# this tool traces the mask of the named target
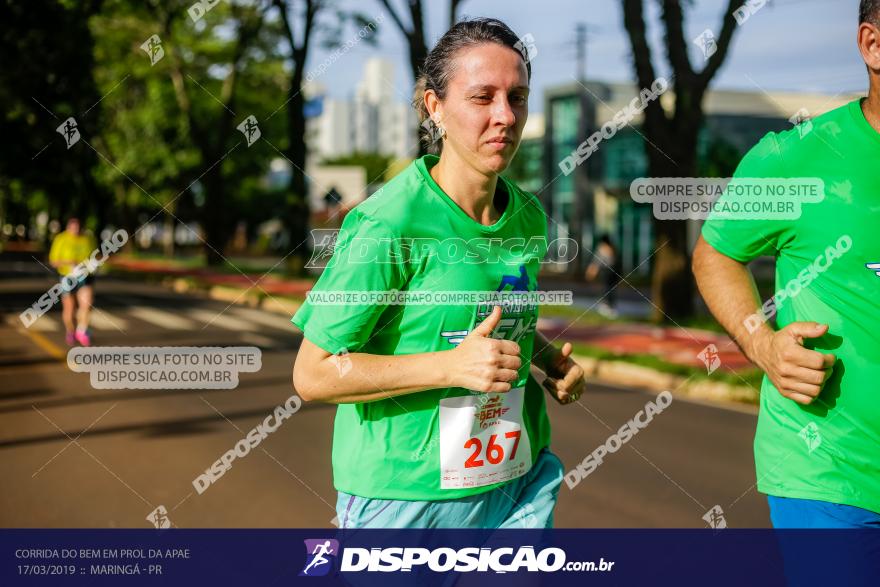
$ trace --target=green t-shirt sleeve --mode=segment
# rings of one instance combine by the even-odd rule
[[[790,222],[776,219],[740,218],[735,219],[718,218],[713,211],[702,227],[702,235],[706,242],[721,253],[739,262],[746,263],[758,257],[767,255],[774,256],[781,247],[784,233]],[[788,177],[783,162],[779,141],[774,133],[769,133],[745,155],[734,174],[734,179],[757,178],[773,178]],[[718,200],[719,205],[736,200],[737,197],[726,190]]]
[[[372,218],[355,208],[347,214],[339,231],[331,259],[313,288],[312,292],[383,292],[404,287],[407,279],[400,237],[385,222]],[[317,304],[306,300],[291,319],[309,341],[334,355],[342,351],[354,352],[360,349],[371,337],[380,315],[388,306],[361,303]]]

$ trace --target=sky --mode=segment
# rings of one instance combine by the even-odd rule
[[[726,62],[714,80],[712,87],[756,91],[803,91],[829,94],[863,92],[867,89],[867,75],[855,41],[859,0],[770,0],[738,27]],[[628,38],[622,26],[621,0],[464,0],[459,10],[462,15],[495,17],[504,21],[520,36],[532,34],[537,51],[532,62],[532,97],[542,96],[545,87],[572,82],[576,73],[574,23],[583,22],[589,26],[586,67],[588,78],[612,82],[632,80],[632,70]],[[358,43],[327,67],[317,78],[332,98],[350,97],[362,75],[363,64],[369,57],[380,56],[395,62],[395,90],[400,102],[408,101],[412,86],[405,41],[389,15],[378,0],[338,0],[342,9],[357,10],[374,19],[383,14],[376,47]],[[687,39],[694,39],[708,27],[718,37],[725,0],[695,0],[685,19]],[[649,34],[654,49],[654,63],[659,76],[667,72],[662,45],[662,30],[656,0],[645,0]],[[429,45],[433,44],[448,28],[448,0],[422,0],[426,4]],[[307,70],[315,69],[330,53],[315,43]],[[691,60],[695,67],[702,67],[703,61],[699,48],[691,43]],[[341,39],[357,39],[356,29],[348,27]],[[531,112],[540,111],[543,99],[529,101]],[[405,16],[404,0],[390,0]],[[752,5],[760,5],[760,0],[751,0]]]

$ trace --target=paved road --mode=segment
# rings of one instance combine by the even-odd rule
[[[0,264],[0,457],[4,480],[0,500],[0,527],[145,527],[147,515],[161,504],[178,527],[330,527],[335,501],[329,461],[333,406],[308,403],[201,495],[194,490],[192,481],[292,394],[290,372],[301,336],[284,316],[174,293],[156,287],[105,279],[98,282],[94,329],[96,345],[140,346],[188,345],[209,346],[254,345],[262,349],[263,368],[257,373],[243,374],[238,389],[227,391],[116,391],[92,389],[86,374],[71,373],[61,359],[65,351],[59,310],[52,311],[25,332],[16,316],[53,283],[37,263]],[[608,456],[601,467],[572,490],[563,483],[556,515],[556,527],[702,527],[707,509],[720,504],[729,527],[767,526],[767,507],[757,492],[750,446],[756,417],[751,413],[676,401],[621,450]],[[571,469],[653,399],[648,392],[593,384],[577,406],[549,405],[553,429],[553,449]]]

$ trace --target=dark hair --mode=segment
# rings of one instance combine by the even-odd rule
[[[868,23],[880,26],[880,0],[861,0],[859,12],[859,24]]]
[[[439,153],[443,147],[433,122],[429,117],[424,99],[426,90],[433,90],[441,100],[445,98],[449,82],[454,72],[454,59],[460,50],[488,43],[493,43],[511,48],[521,55],[526,65],[529,81],[531,73],[531,68],[524,44],[516,34],[502,21],[490,18],[475,18],[458,22],[443,35],[429,53],[420,69],[420,76],[416,81],[412,105],[415,109],[422,125],[419,129],[419,136],[430,152]]]

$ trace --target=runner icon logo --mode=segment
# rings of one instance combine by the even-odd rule
[[[698,358],[703,362],[707,369],[707,373],[710,374],[714,372],[720,366],[721,362],[717,347],[713,344],[709,344],[698,354]]]
[[[512,285],[512,291],[529,291],[529,281],[525,265],[519,265],[519,276],[507,275],[503,275],[496,291],[502,291],[506,285]]]
[[[339,552],[339,544],[337,540],[331,539],[304,539],[307,556],[306,565],[298,576],[307,576],[311,577],[328,575]]]

